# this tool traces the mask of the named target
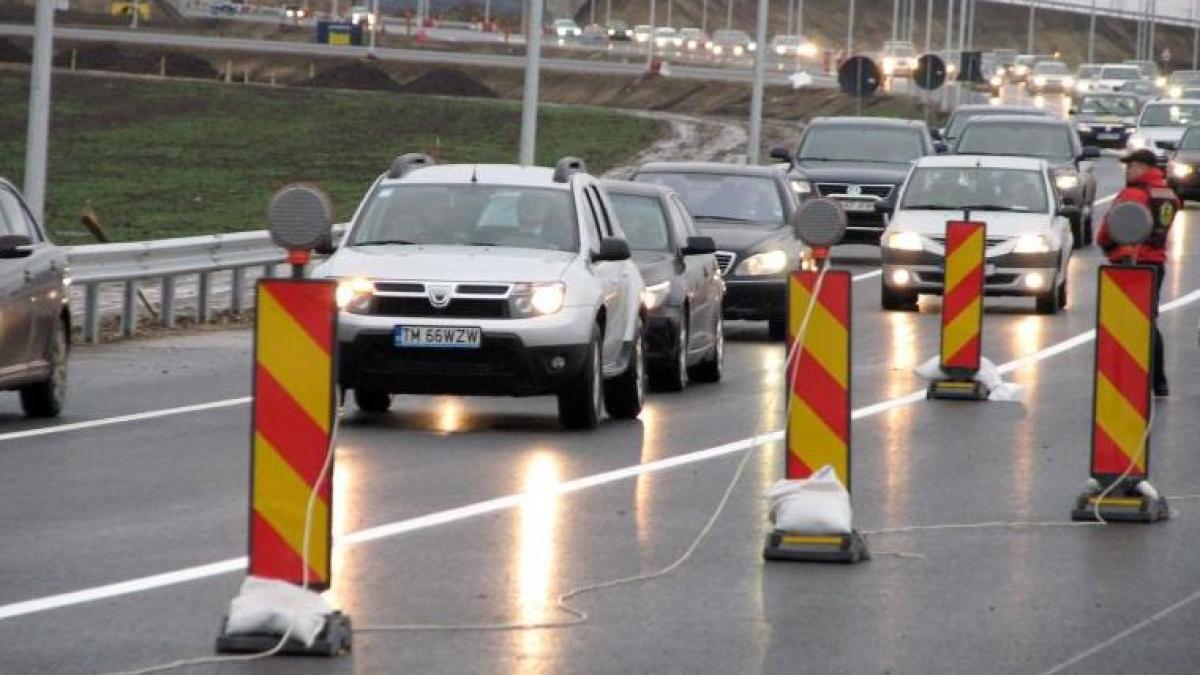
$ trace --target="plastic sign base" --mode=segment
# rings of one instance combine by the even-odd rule
[[[1100,517],[1109,522],[1151,523],[1169,519],[1170,512],[1166,497],[1150,497],[1136,494],[1106,496],[1100,503],[1099,508]],[[1096,522],[1096,505],[1099,495],[1091,492],[1085,492],[1079,496],[1071,515],[1073,521]]]
[[[816,535],[776,530],[768,533],[763,553],[764,559],[774,561],[828,562],[845,563],[854,563],[871,559],[865,538],[854,530],[850,534]]]
[[[926,399],[966,400],[975,401],[986,401],[990,394],[990,390],[984,383],[974,380],[935,380],[929,386],[926,393]]]
[[[306,646],[303,642],[291,637],[278,653],[286,655],[331,657],[347,653],[352,649],[352,630],[350,617],[340,611],[327,615],[325,625],[311,646]],[[226,634],[226,620],[223,620],[220,634],[216,641],[216,652],[221,653],[260,653],[269,651],[279,644],[281,635],[262,633]]]

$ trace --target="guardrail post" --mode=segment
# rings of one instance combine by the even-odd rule
[[[211,310],[211,273],[205,272],[200,274],[199,278],[197,314],[197,319],[199,323],[206,323],[210,320]]]
[[[83,333],[83,340],[88,343],[97,343],[99,339],[99,283],[90,283],[85,286],[85,299]]]
[[[162,278],[160,308],[160,321],[162,326],[168,328],[174,327],[176,322],[175,299],[175,284],[176,278],[173,276],[165,276]]]
[[[125,282],[123,297],[122,333],[125,337],[135,335],[137,323],[137,288],[138,290],[137,280],[129,280]]]
[[[244,293],[245,277],[244,268],[235,268],[231,270],[231,295],[230,310],[232,314],[239,315],[244,311],[244,303],[243,299]]]

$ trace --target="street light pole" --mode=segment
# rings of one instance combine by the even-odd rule
[[[756,30],[756,42],[758,46],[755,53],[754,75],[750,116],[750,127],[747,151],[747,163],[753,165],[759,164],[760,158],[760,148],[762,140],[762,117],[766,55],[767,28],[769,9],[769,0],[759,0]]]
[[[543,14],[543,0],[529,0],[529,18],[526,37],[526,57],[522,109],[522,121],[519,151],[519,163],[523,166],[532,166],[535,161],[540,75],[541,25]]]
[[[649,5],[649,34],[647,42],[648,46],[647,71],[651,71],[655,53],[655,47],[656,39],[655,35],[656,11],[655,0],[650,0]]]
[[[139,5],[140,0],[134,0],[132,8],[132,14],[129,29],[137,29],[139,23],[140,3]]]
[[[379,17],[378,0],[372,0],[371,5],[371,15],[367,22],[367,27],[369,31],[369,40],[368,53],[374,56],[376,44],[376,34],[378,30],[380,18]]]
[[[1097,0],[1092,0],[1089,26],[1087,56],[1087,62],[1090,63],[1094,62],[1094,49],[1095,37],[1096,15]]]
[[[727,14],[726,29],[732,29],[733,12],[733,8],[734,0],[727,0]]]
[[[954,21],[954,10],[956,0],[947,0],[947,16],[945,28],[945,58],[949,59],[952,48],[952,40]]]
[[[898,32],[899,10],[899,6],[900,0],[893,0],[893,11],[891,29],[891,40],[896,40]]]
[[[1192,69],[1195,70],[1200,66],[1200,59],[1197,58],[1200,56],[1200,23],[1196,23],[1196,5],[1198,0],[1193,0],[1190,9],[1190,16],[1193,23]]]
[[[1029,11],[1029,19],[1027,37],[1027,54],[1034,54],[1035,16],[1036,10],[1036,6],[1031,4]]]
[[[44,225],[45,190],[47,166],[49,117],[53,39],[54,0],[36,0],[34,41],[30,75],[30,87],[25,164],[24,191],[26,202],[36,220]]]
[[[849,0],[848,18],[848,22],[845,53],[845,57],[848,58],[852,55],[855,17],[855,0]]]
[[[804,0],[797,0],[796,20],[795,31],[794,31],[796,35],[803,35],[803,24]]]
[[[924,53],[929,53],[932,46],[932,24],[933,0],[927,0],[926,9],[925,37],[924,48]]]

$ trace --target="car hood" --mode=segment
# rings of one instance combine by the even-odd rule
[[[1074,117],[1074,121],[1078,123],[1114,125],[1121,124],[1130,126],[1136,123],[1136,117],[1125,117],[1108,114],[1079,114]]]
[[[543,282],[560,280],[565,270],[577,254],[565,252],[505,247],[471,247],[449,246],[395,245],[358,248],[343,248],[314,271],[314,276],[433,281]]]
[[[1174,160],[1178,162],[1192,164],[1200,164],[1200,150],[1180,150],[1173,157]]]
[[[793,237],[790,226],[780,225],[768,228],[752,224],[736,224],[718,221],[697,220],[696,223],[702,234],[713,238],[718,250],[737,252],[750,251],[766,247],[771,243],[788,241]]]
[[[675,256],[668,252],[654,251],[636,251],[632,252],[632,258],[643,278],[644,282],[647,286],[672,278],[675,272]]]
[[[833,182],[867,184],[897,184],[904,180],[911,167],[911,163],[816,162],[798,161],[794,167],[793,173],[817,182]]]
[[[985,221],[987,238],[1012,237],[1028,234],[1048,233],[1053,220],[1049,213],[1027,213],[977,212],[972,214],[972,219]],[[913,232],[932,237],[940,237],[944,236],[947,221],[962,219],[963,211],[903,210],[897,212],[891,222],[890,232]]]
[[[1141,127],[1137,128],[1136,133],[1149,139],[1155,141],[1165,141],[1178,142],[1182,137],[1185,130],[1184,126],[1164,126],[1162,127]]]

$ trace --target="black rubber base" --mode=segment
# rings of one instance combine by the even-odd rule
[[[352,630],[350,618],[338,610],[327,616],[325,625],[311,646],[306,646],[300,641],[291,637],[278,653],[286,655],[331,657],[350,652],[352,644]],[[222,620],[221,630],[216,642],[216,652],[221,653],[260,653],[270,651],[280,642],[281,635],[255,633],[230,635],[226,633],[227,617]]]
[[[935,380],[929,386],[926,393],[927,399],[986,401],[990,394],[990,390],[984,383],[973,380]]]
[[[855,563],[871,559],[865,538],[855,531],[847,535],[813,535],[775,530],[767,535],[763,553],[764,559],[772,561]]]
[[[1166,497],[1150,498],[1139,494],[1108,496],[1100,503],[1099,514],[1104,521],[1113,522],[1142,523],[1151,523],[1169,519],[1170,512]],[[1071,514],[1072,521],[1089,522],[1098,522],[1096,516],[1095,501],[1098,495],[1094,493],[1088,492],[1080,495]]]

